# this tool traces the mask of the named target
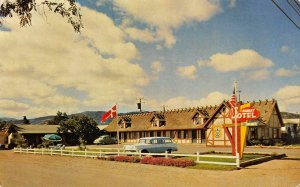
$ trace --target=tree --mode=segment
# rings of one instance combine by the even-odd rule
[[[60,123],[60,127],[58,129],[58,133],[60,133],[64,134],[70,144],[78,144],[80,140],[88,143],[92,143],[94,139],[95,139],[99,136],[100,132],[99,128],[97,127],[97,123],[91,118],[85,115],[74,115],[68,119]]]
[[[70,23],[73,27],[75,31],[76,32],[80,32],[80,29],[83,28],[83,23],[82,25],[81,18],[82,16],[80,12],[80,8],[76,4],[75,0],[67,0],[64,2],[59,3],[54,1],[49,0],[42,0],[41,3],[37,4],[35,0],[5,0],[3,4],[0,7],[0,18],[13,17],[13,13],[14,15],[15,13],[20,20],[20,26],[23,27],[27,26],[31,26],[32,11],[36,11],[36,13],[41,5],[44,10],[45,6],[48,10],[61,15],[62,17],[67,19],[69,24]],[[0,21],[0,25],[2,25],[1,19]]]
[[[23,115],[23,124],[30,124],[30,122],[25,115],[24,117]]]
[[[63,113],[59,111],[58,111],[56,116],[54,116],[54,118],[48,121],[47,124],[50,125],[58,125],[63,122],[67,120],[68,119],[70,118],[68,116],[65,112]]]
[[[11,121],[0,121],[0,131],[5,130],[6,130],[10,133],[15,133],[20,130],[22,130],[22,128],[21,128],[16,125]]]

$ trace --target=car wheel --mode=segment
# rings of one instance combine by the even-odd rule
[[[141,153],[150,153],[146,150],[142,150]]]
[[[172,151],[173,150],[169,149],[168,148],[167,153],[171,153]]]

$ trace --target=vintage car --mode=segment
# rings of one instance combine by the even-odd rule
[[[93,143],[98,145],[100,144],[104,144],[102,145],[107,144],[115,144],[117,143],[117,139],[109,136],[110,135],[103,135],[99,137],[100,138],[95,139]]]
[[[125,151],[135,152],[150,153],[162,153],[166,151],[169,153],[170,153],[173,151],[177,151],[177,146],[176,144],[172,142],[171,138],[167,137],[148,137],[144,138],[140,138],[138,144],[129,145],[125,145],[124,148]]]

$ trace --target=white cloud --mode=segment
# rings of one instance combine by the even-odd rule
[[[128,27],[130,28],[125,28],[125,31],[131,39],[141,41],[146,43],[150,43],[155,41],[154,35],[153,34],[149,29],[145,29],[143,30],[132,27]]]
[[[234,54],[219,53],[212,55],[208,61],[206,63],[207,66],[211,67],[220,72],[225,72],[236,71],[254,69],[265,68],[269,67],[273,65],[273,62],[269,59],[262,56],[257,52],[255,50],[247,49],[242,49],[238,51],[233,53]]]
[[[159,61],[153,61],[151,65],[152,74],[152,78],[154,79],[158,79],[158,74],[162,71],[163,71],[164,68],[161,62]]]
[[[4,21],[5,27],[11,28],[11,32],[4,32],[0,31],[0,49],[2,54],[0,65],[0,98],[9,98],[10,100],[23,99],[27,101],[22,104],[31,107],[27,110],[23,110],[34,116],[54,114],[58,110],[69,112],[77,112],[79,107],[91,108],[96,107],[100,110],[103,105],[114,103],[130,103],[135,99],[134,95],[139,95],[141,87],[147,85],[149,81],[149,77],[139,65],[131,63],[131,60],[139,58],[139,52],[133,43],[126,41],[126,35],[121,29],[114,25],[113,21],[103,14],[82,6],[83,21],[85,27],[80,34],[75,33],[68,22],[57,15],[47,12],[47,22],[42,16],[37,13],[33,15],[32,26],[27,28],[20,28],[18,20],[14,18],[8,19]],[[0,108],[0,113],[8,113],[11,115],[19,115],[24,112],[15,110],[5,111]],[[58,88],[73,89],[76,93],[63,92]]]
[[[155,28],[156,32],[155,33],[157,40],[161,40],[165,42],[165,46],[170,48],[176,43],[176,39],[173,33],[173,30],[178,28],[184,24],[189,23],[194,21],[198,22],[202,22],[206,21],[210,19],[214,16],[222,11],[219,1],[201,0],[203,1],[193,0],[186,1],[178,0],[153,0],[149,1],[145,0],[134,0],[130,1],[124,0],[116,0],[115,3],[120,9],[124,10],[127,14],[131,16],[136,20],[143,23],[147,23],[151,27]]]
[[[12,110],[17,111],[22,111],[27,110],[31,107],[27,104],[23,103],[19,103],[13,100],[3,99],[1,99],[0,102],[0,109],[1,111],[5,111],[9,110],[8,111]]]
[[[167,101],[163,102],[163,105],[168,106],[168,108],[174,108],[193,107],[200,106],[219,105],[225,98],[225,100],[230,98],[229,97],[227,94],[220,93],[222,92],[215,91],[210,93],[205,97],[198,99],[190,99],[186,97],[182,96],[180,96],[168,99]]]
[[[246,76],[249,80],[265,80],[269,79],[270,75],[270,72],[266,69],[261,69],[261,70],[246,72],[248,73],[243,73],[245,77]]]
[[[231,8],[235,7],[236,4],[236,0],[229,0],[229,7]]]
[[[275,73],[276,76],[281,77],[291,77],[295,76],[300,73],[300,67],[296,66],[295,66],[291,69],[279,68]]]
[[[290,50],[289,46],[285,45],[283,45],[280,49],[280,50],[282,53],[286,53],[290,51]]]
[[[97,0],[95,3],[96,6],[99,7],[104,5],[110,1],[108,0]]]
[[[275,94],[275,98],[277,98],[280,105],[282,111],[298,112],[300,103],[300,85],[287,85],[287,86],[280,88]]]
[[[182,77],[185,78],[192,79],[196,79],[196,75],[195,75],[197,71],[197,68],[193,65],[189,65],[191,66],[181,66],[177,68],[177,74]]]

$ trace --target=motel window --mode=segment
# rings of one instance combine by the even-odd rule
[[[184,134],[183,137],[184,139],[189,138],[188,135],[188,130],[184,130]]]
[[[150,131],[150,137],[153,137],[154,136],[154,132],[152,131]]]
[[[161,135],[161,131],[157,131],[157,137],[160,137]]]
[[[155,127],[159,127],[160,121],[157,119],[153,119],[152,122],[152,126]]]
[[[250,127],[250,139],[258,139],[257,127]]]
[[[181,139],[181,133],[180,129],[177,133],[178,140],[179,139]]]
[[[168,136],[166,135],[166,131],[163,131],[163,137],[164,137]]]
[[[175,137],[175,132],[177,131],[170,131],[170,136],[173,140]]]
[[[127,122],[125,124],[125,128],[130,128],[131,127],[131,123]]]
[[[193,119],[194,123],[194,125],[204,124],[203,123],[204,121],[202,117],[198,114],[197,113]]]
[[[278,138],[279,136],[279,129],[273,129],[273,138]]]

